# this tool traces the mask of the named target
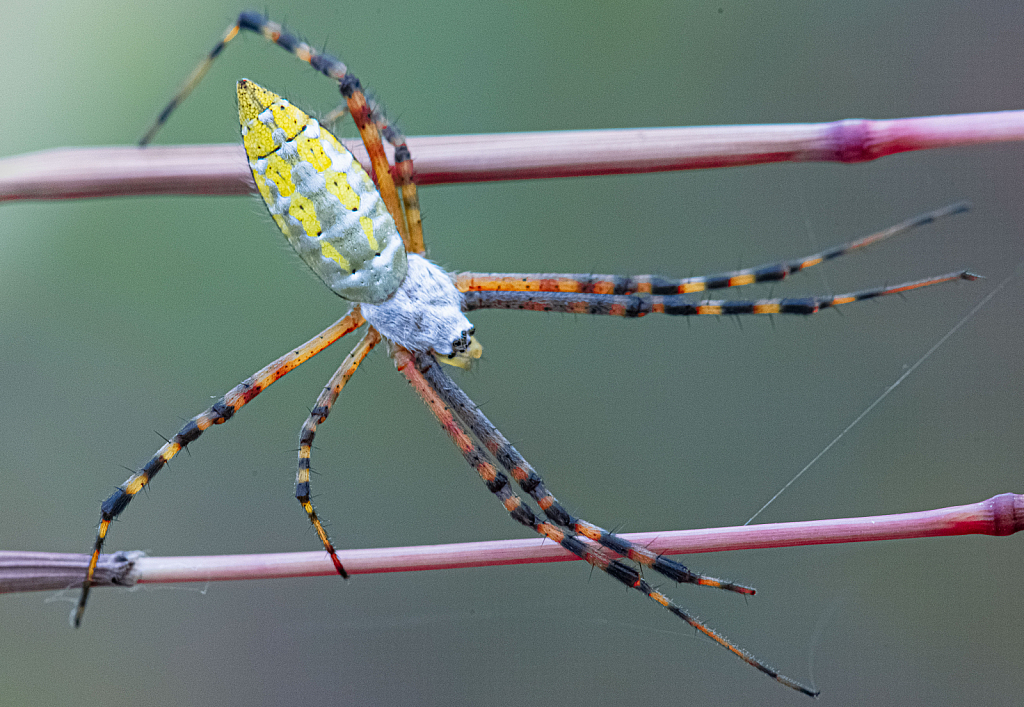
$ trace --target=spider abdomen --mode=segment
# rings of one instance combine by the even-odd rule
[[[239,116],[243,140],[256,185],[277,225],[304,262],[338,295],[351,301],[381,303],[396,291],[407,273],[407,262],[404,247],[393,220],[368,174],[346,148],[315,120],[283,98],[244,78],[237,85]]]

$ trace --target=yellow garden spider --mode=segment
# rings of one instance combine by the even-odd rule
[[[273,218],[301,258],[335,293],[353,303],[345,315],[314,338],[255,373],[182,428],[102,504],[99,529],[74,620],[80,625],[98,559],[111,523],[169,460],[213,425],[225,422],[271,383],[365,323],[366,332],[326,385],[301,430],[295,493],[340,575],[347,575],[310,500],[310,452],[316,429],[327,417],[343,387],[373,347],[385,339],[396,365],[491,491],[515,520],[567,549],[630,588],[638,590],[746,662],[789,687],[812,696],[817,692],[773,670],[693,617],[647,581],[645,568],[674,580],[751,595],[753,588],[704,576],[570,514],[546,488],[539,475],[439,366],[438,360],[466,368],[482,351],[465,313],[478,309],[520,309],[640,317],[653,312],[673,315],[812,314],[831,307],[953,280],[975,278],[967,271],[836,296],[736,301],[689,299],[690,293],[782,279],[791,274],[964,209],[961,204],[930,212],[880,232],[804,258],[710,276],[675,279],[568,274],[491,274],[467,272],[451,276],[426,259],[411,157],[404,138],[339,60],[317,51],[257,13],[244,12],[192,74],[141,141],[146,144],[201,79],[217,55],[243,29],[261,34],[336,81],[369,153],[376,184],[340,143],[315,120],[276,94],[246,79],[238,82],[239,113],[243,139],[256,184]],[[543,511],[543,518],[511,488],[509,474]],[[395,147],[395,166],[388,165],[381,136]]]

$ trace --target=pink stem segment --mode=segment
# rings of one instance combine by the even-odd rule
[[[905,151],[1024,140],[1024,111],[1010,111],[882,120],[855,119],[824,123],[661,128],[467,135],[408,138],[408,143],[415,160],[415,179],[419,185],[666,171],[733,166],[785,161],[828,161],[855,163]],[[137,147],[60,148],[0,159],[0,201],[160,194],[227,195],[251,193],[251,179],[240,144]],[[359,142],[346,141],[347,146],[367,165],[366,153]]]
[[[1024,495],[1005,493],[978,503],[905,514],[707,529],[623,534],[626,539],[665,554],[683,554],[838,543],[977,534],[1004,536],[1024,530]],[[138,583],[259,579],[337,574],[329,557],[322,551],[291,553],[186,557],[146,557],[137,552],[102,555],[97,575],[97,586],[128,586]],[[567,561],[579,559],[559,546],[532,539],[440,545],[339,551],[339,557],[349,574],[359,574]],[[90,556],[86,555],[35,552],[0,552],[0,593],[22,591],[63,589],[80,583]]]

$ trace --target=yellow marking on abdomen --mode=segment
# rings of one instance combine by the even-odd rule
[[[374,234],[373,223],[371,219],[365,215],[360,218],[360,224],[366,236],[370,246],[375,251],[379,251],[380,249]]]
[[[319,172],[323,172],[331,166],[331,160],[325,153],[319,139],[305,137],[301,137],[296,139],[297,152],[300,160],[306,161],[310,164]]]
[[[283,99],[279,98],[270,105],[270,110],[273,116],[275,125],[280,129],[284,131],[287,139],[291,140],[297,136],[303,129],[309,120],[309,116]]]
[[[289,210],[289,214],[300,222],[307,235],[312,238],[319,236],[322,231],[321,224],[316,212],[314,203],[306,197],[296,193],[292,195]]]
[[[351,211],[355,211],[359,209],[360,203],[359,197],[351,187],[345,174],[336,172],[331,169],[324,173],[325,184],[325,188],[340,201],[343,206]]]
[[[266,158],[266,168],[263,176],[274,183],[277,188],[280,195],[286,197],[292,195],[295,191],[295,184],[292,177],[290,164],[275,153]],[[269,205],[270,202],[265,195],[264,197]]]
[[[324,257],[334,261],[346,272],[351,272],[351,267],[347,260],[342,255],[329,241],[321,241],[321,251]]]

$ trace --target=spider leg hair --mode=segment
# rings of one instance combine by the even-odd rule
[[[346,315],[304,344],[280,357],[237,385],[204,412],[194,417],[157,451],[143,467],[129,477],[101,506],[101,517],[93,550],[73,620],[75,627],[80,626],[101,550],[111,524],[130,502],[175,455],[213,425],[224,423],[261,392],[292,370],[363,324],[364,320],[358,308],[353,307]]]
[[[381,339],[380,334],[372,327],[368,327],[367,332],[348,355],[337,370],[328,381],[301,429],[295,490],[296,497],[306,513],[318,536],[331,558],[337,572],[344,578],[349,577],[338,557],[335,549],[311,502],[310,475],[310,463],[311,449],[318,425],[326,420],[340,393],[366,356]]]
[[[795,273],[877,243],[940,219],[967,211],[970,205],[965,202],[959,202],[911,218],[878,232],[805,257],[712,275],[673,279],[652,275],[628,276],[556,273],[520,274],[463,272],[456,276],[456,286],[462,292],[485,291],[515,291],[548,292],[618,295],[642,294],[651,295],[679,295],[750,284],[780,281]]]
[[[401,347],[395,347],[393,354],[396,366],[423,400],[468,462],[515,520],[554,542],[625,585],[644,594],[745,662],[786,686],[810,696],[816,696],[818,692],[778,672],[736,645],[683,609],[645,580],[638,569],[614,557],[605,548],[582,541],[574,532],[566,530],[549,521],[541,521],[526,502],[512,490],[508,477],[491,463],[488,452],[473,440],[465,424],[446,402],[425,375],[424,370],[438,368],[439,364],[430,356],[413,354]]]

